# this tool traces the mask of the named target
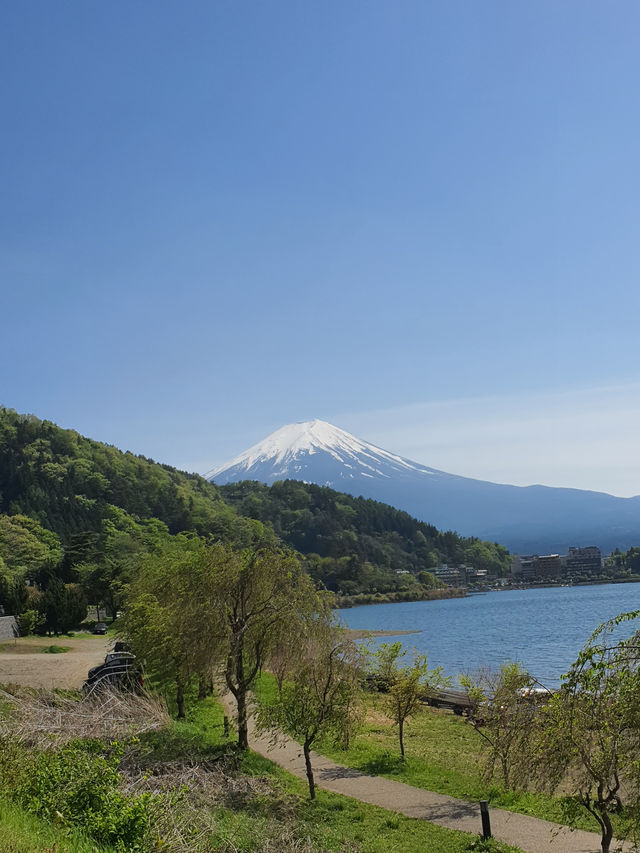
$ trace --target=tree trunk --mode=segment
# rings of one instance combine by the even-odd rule
[[[198,699],[201,700],[206,698],[207,694],[207,676],[201,673],[198,678]]]
[[[313,771],[310,756],[310,742],[305,739],[303,746],[304,757],[305,759],[306,773],[309,787],[310,799],[315,801],[315,787]]]
[[[399,721],[399,739],[401,756],[404,761],[405,757],[404,742],[403,734],[404,736],[404,721]]]
[[[238,737],[238,745],[240,749],[244,750],[248,749],[248,728],[247,713],[246,692],[243,685],[238,686],[237,701],[237,715]]]
[[[602,853],[609,853],[611,843],[613,836],[613,829],[610,817],[605,808],[600,814],[601,830],[601,849]]]
[[[508,792],[510,789],[510,782],[509,763],[506,757],[502,756],[501,759],[503,778],[505,788]]]
[[[178,709],[177,718],[180,719],[184,719],[185,715],[184,708],[184,699],[183,684],[181,679],[177,677],[176,682],[176,693],[177,711]]]

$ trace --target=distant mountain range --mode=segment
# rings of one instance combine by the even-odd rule
[[[207,478],[219,485],[245,480],[256,480],[269,484],[279,480],[294,479],[326,486],[357,496],[367,497],[392,505],[440,528],[454,530],[463,535],[500,542],[516,553],[565,553],[570,546],[598,545],[605,553],[617,547],[624,549],[640,544],[640,497],[622,498],[599,492],[536,485],[524,487],[499,484],[454,475],[422,465],[377,447],[323,421],[316,420],[283,427],[232,460],[208,473]]]

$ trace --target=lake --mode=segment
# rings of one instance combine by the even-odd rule
[[[588,586],[500,591],[447,600],[368,605],[339,611],[340,618],[348,627],[363,630],[417,630],[421,633],[398,637],[407,648],[428,654],[430,667],[441,665],[447,674],[453,676],[485,666],[496,668],[507,660],[517,661],[546,686],[555,688],[594,629],[602,622],[624,612],[640,608],[640,584],[608,584]],[[393,642],[395,637],[385,637],[373,642]]]

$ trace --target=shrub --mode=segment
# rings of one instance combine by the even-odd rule
[[[20,637],[25,637],[33,634],[39,622],[39,616],[38,611],[31,609],[23,611],[23,613],[16,617]]]
[[[0,793],[17,802],[26,810],[47,820],[81,828],[98,843],[111,845],[120,851],[142,851],[147,830],[149,795],[127,796],[119,790],[118,766],[122,753],[121,747],[116,743],[106,750],[103,743],[92,741],[72,741],[58,750],[34,752],[28,751],[14,742],[6,740],[0,742],[0,760],[4,769],[0,781]]]

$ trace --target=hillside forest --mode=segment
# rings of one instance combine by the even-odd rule
[[[0,602],[6,613],[26,614],[25,625],[56,633],[77,625],[88,603],[104,606],[114,615],[120,608],[124,587],[134,579],[146,556],[169,547],[186,547],[192,538],[221,543],[235,550],[277,547],[294,552],[317,586],[344,596],[396,596],[418,599],[439,586],[431,570],[442,563],[462,563],[503,575],[509,564],[509,554],[502,546],[441,531],[385,504],[341,494],[330,489],[293,481],[279,482],[270,487],[251,481],[219,488],[203,478],[87,438],[40,418],[0,407]]]

